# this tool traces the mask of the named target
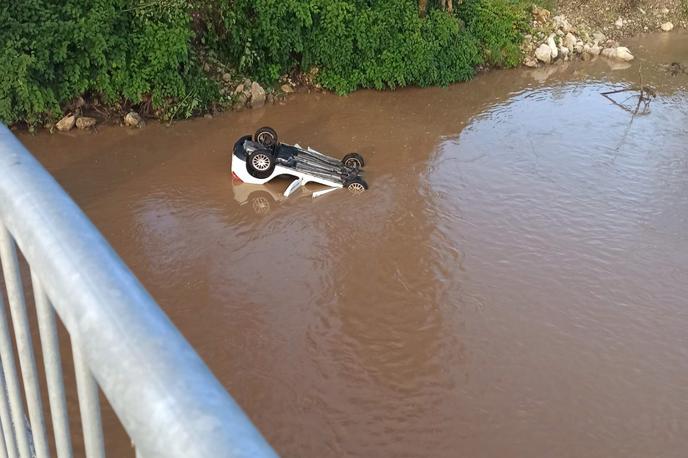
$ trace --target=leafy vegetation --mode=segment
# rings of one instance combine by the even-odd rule
[[[520,45],[522,37],[528,25],[526,11],[520,3],[516,3],[510,0],[492,0],[488,2],[481,0],[467,0],[461,4],[460,14],[466,22],[468,28],[474,36],[479,37],[483,51],[483,55],[487,63],[492,66],[511,67],[518,65],[520,58]]]
[[[179,0],[23,0],[19,2],[3,2],[0,11],[0,118],[5,123],[26,122],[33,125],[58,118],[82,95],[94,104],[122,109],[133,106],[163,118],[188,117],[208,109],[220,99],[220,86],[202,70],[208,56],[244,75],[271,85],[284,73],[318,67],[318,81],[325,87],[342,94],[363,87],[382,89],[411,85],[443,85],[471,78],[479,65],[514,66],[520,61],[519,46],[526,22],[525,6],[517,0],[467,0],[463,2],[396,0]]]
[[[81,95],[95,95],[105,104],[147,104],[155,108],[159,116],[166,117],[177,111],[189,115],[217,97],[217,87],[203,76],[190,47],[190,41],[193,36],[187,4],[185,0],[166,0],[165,5],[141,1],[137,3],[124,0],[68,0],[61,2],[46,0],[23,0],[19,2],[4,2],[0,8],[0,80],[0,120],[8,123],[26,121],[33,124],[60,116],[64,106]]]

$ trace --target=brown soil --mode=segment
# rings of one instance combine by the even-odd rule
[[[688,2],[684,0],[661,0],[657,1],[639,0],[612,0],[608,1],[573,0],[557,3],[553,13],[566,15],[571,23],[579,27],[586,26],[595,31],[600,31],[608,37],[617,40],[644,32],[659,31],[662,23],[671,22],[675,29],[688,27],[686,12],[688,12]],[[620,17],[623,21],[623,26],[619,28],[614,24]]]

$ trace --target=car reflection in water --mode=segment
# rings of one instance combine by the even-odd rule
[[[232,178],[232,187],[234,200],[242,207],[257,216],[264,216],[288,200],[303,199],[317,199],[331,192],[348,192],[344,189],[340,188],[331,188],[313,183],[299,189],[295,194],[285,197],[284,192],[293,180],[292,177],[280,177],[268,183],[262,185],[245,183],[236,178]],[[357,191],[347,191],[353,194],[357,194]]]

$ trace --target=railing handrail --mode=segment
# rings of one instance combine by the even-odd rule
[[[0,221],[4,222],[40,281],[72,338],[81,349],[91,371],[141,455],[146,458],[178,458],[272,457],[276,454],[196,353],[95,227],[52,177],[4,125],[0,124]]]

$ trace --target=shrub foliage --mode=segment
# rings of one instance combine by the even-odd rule
[[[209,54],[246,75],[268,84],[276,81],[281,74],[297,69],[319,68],[319,83],[341,94],[362,87],[382,89],[410,85],[443,85],[471,78],[479,65],[515,66],[520,58],[519,46],[526,23],[525,7],[517,0],[465,0],[456,4],[452,15],[438,8],[439,2],[431,2],[428,13],[421,16],[415,0],[147,0],[23,0],[19,2],[2,2],[0,13],[0,120],[7,123],[23,121],[33,124],[58,118],[80,94],[110,106],[145,105],[162,117],[187,117],[206,109],[219,99],[219,85],[203,73],[200,56]]]

